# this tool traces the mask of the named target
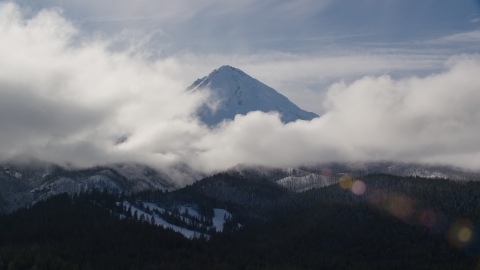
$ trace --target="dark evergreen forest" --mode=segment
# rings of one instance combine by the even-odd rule
[[[358,192],[352,187],[355,181],[347,177],[343,183],[298,194],[293,193],[257,175],[217,174],[180,190],[172,192],[152,191],[130,194],[113,194],[106,191],[90,190],[75,195],[61,194],[31,206],[0,217],[0,270],[5,269],[470,269],[475,270],[480,268],[480,182],[457,182],[440,179],[427,179],[386,175],[370,175],[358,179],[365,189]],[[153,225],[149,219],[127,214],[125,207],[116,202],[129,201],[133,206],[150,201],[171,209],[177,204],[195,205],[202,217],[211,217],[214,206],[226,209],[234,216],[226,221],[225,228],[221,233],[209,232],[210,238],[188,239],[172,230]]]

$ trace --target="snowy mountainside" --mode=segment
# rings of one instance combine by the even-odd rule
[[[76,178],[60,177],[54,181],[47,182],[31,190],[30,193],[33,200],[31,203],[35,203],[40,200],[43,200],[55,195],[65,192],[71,194],[78,193],[84,190],[90,190],[93,186],[97,189],[102,190],[106,189],[110,192],[119,192],[123,191],[119,184],[111,180],[108,175],[110,171],[102,171],[97,174],[84,178]]]
[[[182,187],[188,184],[190,184],[204,177],[201,173],[196,172],[186,165],[178,165],[162,169],[156,169],[145,165],[132,163],[119,163],[109,165],[108,167],[114,170],[130,181],[135,182],[135,187],[131,190],[132,192],[150,189],[163,189],[174,190]]]
[[[298,168],[289,167],[285,168],[279,167],[250,166],[242,165],[238,165],[226,171],[231,174],[239,174],[245,177],[256,178],[264,178],[294,192],[303,192],[312,189],[325,187],[337,183],[340,176],[336,176],[323,174],[319,171],[315,170],[305,170]]]
[[[106,189],[111,192],[124,192],[128,193],[146,190],[153,190],[157,189],[168,190],[174,190],[186,185],[181,182],[191,183],[195,181],[194,175],[190,175],[188,171],[184,172],[180,171],[175,172],[169,171],[164,172],[143,165],[135,164],[116,164],[102,167],[98,167],[83,169],[69,169],[48,163],[39,163],[17,164],[9,163],[0,165],[0,213],[8,213],[20,208],[36,202],[64,192],[71,194],[86,190],[97,189],[101,190]],[[182,181],[178,181],[171,176],[177,177],[181,177]]]
[[[284,178],[277,181],[277,184],[287,188],[292,191],[297,192],[303,192],[312,189],[325,187],[330,185],[336,183],[336,181],[332,181],[332,179],[328,177],[318,174],[313,173],[303,176],[289,176]]]
[[[226,173],[235,174],[239,174],[245,177],[257,178],[260,177],[265,178],[271,181],[275,182],[279,180],[289,176],[296,177],[302,177],[310,174],[313,172],[306,171],[298,168],[290,167],[277,167],[257,166],[240,164],[225,171]]]
[[[112,192],[124,192],[129,193],[147,190],[177,190],[194,183],[199,183],[202,187],[201,193],[219,200],[224,200],[244,205],[257,206],[263,205],[282,194],[281,188],[296,192],[325,187],[337,183],[343,174],[348,174],[354,177],[361,177],[370,174],[387,174],[399,176],[414,176],[426,178],[440,178],[458,181],[471,180],[480,180],[480,173],[447,166],[385,162],[381,163],[335,163],[311,165],[290,168],[238,165],[223,172],[222,174],[243,179],[245,186],[232,180],[224,181],[212,181],[211,176],[207,182],[200,181],[204,176],[185,165],[181,165],[163,170],[154,169],[140,164],[116,164],[85,169],[69,169],[52,164],[44,163],[14,164],[10,163],[0,164],[0,213],[8,213],[20,208],[60,193],[66,192],[71,194],[95,188],[101,190],[106,189]]]
[[[233,215],[226,210],[218,208],[213,208],[213,216],[208,217],[201,214],[195,210],[192,206],[184,205],[176,205],[176,207],[172,209],[161,207],[154,203],[138,202],[133,205],[126,201],[122,202],[117,202],[117,205],[122,207],[126,210],[126,214],[132,216],[137,216],[137,218],[152,222],[158,226],[171,229],[182,234],[187,238],[198,238],[202,236],[208,239],[212,233],[218,232],[222,232],[224,228],[224,224],[230,220]]]
[[[319,172],[323,170],[328,170],[334,177],[335,175],[348,174],[354,176],[362,176],[370,174],[386,174],[398,176],[410,176],[426,178],[433,178],[448,179],[456,181],[472,180],[476,181],[480,180],[480,172],[450,166],[440,165],[434,165],[411,163],[387,162],[360,162],[356,163],[331,163],[301,166],[300,168],[311,172]]]
[[[197,80],[187,89],[191,91],[202,91],[208,89],[211,91],[211,99],[205,104],[200,107],[198,114],[201,120],[209,126],[213,126],[227,119],[233,120],[236,114],[246,115],[250,111],[275,112],[280,113],[282,121],[286,123],[298,120],[310,120],[319,116],[314,113],[302,110],[287,98],[272,88],[251,77],[239,69],[229,66],[222,66],[203,78]]]
[[[480,180],[480,173],[459,168],[437,165],[430,165],[410,163],[379,162],[375,163],[333,163],[313,164],[290,168],[241,165],[238,165],[226,171],[226,173],[233,174],[239,174],[248,178],[264,178],[276,183],[281,186],[295,192],[302,192],[312,189],[325,187],[337,183],[342,176],[347,174],[353,177],[360,177],[372,174],[386,174],[398,176],[413,176],[425,178],[431,178],[448,179],[456,181],[473,180]]]

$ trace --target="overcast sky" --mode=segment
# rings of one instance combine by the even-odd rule
[[[480,170],[480,55],[480,1],[404,0],[298,0],[294,1],[146,0],[136,1],[116,0],[92,1],[49,0],[27,1],[0,1],[0,160],[29,156],[60,163],[71,162],[81,166],[124,161],[144,162],[158,166],[184,161],[197,169],[220,170],[242,163],[282,166],[292,166],[307,162],[388,160],[414,162],[436,162]],[[282,124],[276,115],[256,113],[241,117],[212,130],[199,123],[194,117],[196,109],[206,97],[187,94],[185,88],[214,69],[226,64],[234,66],[281,92],[302,108],[322,115],[314,121]],[[118,145],[118,139],[127,137],[127,141]]]

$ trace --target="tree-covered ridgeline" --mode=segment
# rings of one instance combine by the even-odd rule
[[[349,179],[348,185],[335,185],[298,194],[294,194],[259,176],[252,175],[218,174],[175,192],[151,191],[133,194],[113,194],[106,191],[91,190],[74,195],[62,194],[0,218],[0,269],[475,269],[480,259],[479,229],[480,225],[478,210],[480,194],[480,182],[455,182],[447,180],[385,175],[371,175],[357,179]],[[203,217],[211,217],[213,208],[227,209],[236,221],[226,224],[223,234],[211,232],[210,239],[188,239],[172,230],[153,225],[149,218],[134,216],[120,202],[127,202],[139,206],[146,202],[151,202],[173,211],[180,205],[191,205]],[[361,181],[364,189],[359,192],[353,188],[355,181]],[[187,213],[178,212],[179,217],[193,217]],[[238,222],[242,224],[241,230],[232,225]]]

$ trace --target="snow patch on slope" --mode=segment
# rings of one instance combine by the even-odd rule
[[[137,211],[138,218],[142,217],[147,220],[150,221],[153,216],[156,225],[165,228],[169,228],[184,235],[187,238],[193,239],[194,238],[198,238],[202,236],[208,239],[210,235],[196,231],[172,224],[168,222],[154,212],[151,214],[149,214],[137,207],[131,204],[127,201],[123,202],[123,204],[127,209],[130,208],[131,215],[134,215],[135,211]],[[218,232],[222,232],[223,230],[226,219],[230,219],[232,216],[227,210],[215,208],[214,211],[214,215],[212,219],[213,228]],[[184,213],[186,209],[190,215],[200,218],[201,216],[196,210],[189,206],[180,205],[179,209],[180,213]],[[143,206],[151,209],[152,210],[156,210],[162,213],[171,212],[153,203],[143,203]],[[117,206],[121,204],[121,202],[117,202]]]
[[[177,226],[167,222],[165,220],[154,213],[151,215],[125,201],[124,203],[123,203],[126,207],[131,209],[130,213],[131,212],[132,216],[137,210],[137,214],[139,218],[142,216],[147,220],[150,220],[153,215],[153,217],[156,225],[161,226],[164,228],[169,228],[175,231],[180,233],[186,237],[192,239],[201,237],[202,235],[208,239],[209,235],[198,232]],[[153,208],[153,204],[148,204],[150,208]],[[165,212],[165,209],[157,207],[157,209],[161,209]]]
[[[214,216],[212,219],[213,225],[215,228],[217,232],[219,232],[223,231],[225,220],[231,218],[231,214],[227,211],[223,209],[216,209],[215,207],[214,212]]]
[[[311,189],[320,188],[333,184],[333,182],[330,178],[316,174],[312,173],[304,176],[289,176],[284,178],[277,181],[277,185],[278,184],[291,190],[295,192],[303,192]]]

